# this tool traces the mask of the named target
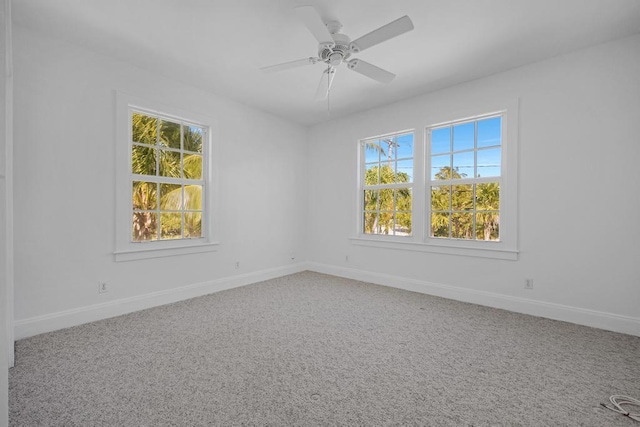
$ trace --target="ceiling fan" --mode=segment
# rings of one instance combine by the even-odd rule
[[[406,15],[379,28],[353,41],[346,35],[339,32],[343,25],[337,21],[330,21],[325,24],[316,10],[313,6],[298,6],[295,10],[299,18],[318,41],[318,56],[283,63],[260,68],[265,72],[276,72],[310,64],[323,63],[327,66],[322,75],[315,98],[319,100],[327,98],[332,83],[335,76],[337,66],[344,62],[349,69],[382,83],[390,83],[396,75],[360,59],[355,58],[349,59],[353,53],[358,53],[373,46],[412,30],[414,26],[410,18]]]

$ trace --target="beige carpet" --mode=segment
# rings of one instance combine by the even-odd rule
[[[228,291],[26,339],[16,342],[16,366],[10,372],[10,426],[57,426],[366,425],[483,426],[639,426],[637,422],[598,406],[615,393],[640,398],[640,338],[559,322],[309,272],[305,272]]]

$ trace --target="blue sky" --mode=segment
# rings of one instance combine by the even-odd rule
[[[431,133],[431,178],[435,180],[435,174],[443,167],[450,167],[457,168],[460,173],[470,177],[474,177],[474,144],[475,122],[470,122],[457,125],[433,129]],[[482,177],[500,176],[501,170],[501,117],[495,117],[477,121],[477,174]]]
[[[444,167],[450,167],[457,168],[460,173],[470,177],[474,177],[474,148],[477,143],[477,175],[484,177],[501,176],[501,117],[492,117],[477,121],[477,139],[475,134],[476,130],[475,122],[470,122],[433,129],[431,133],[431,179],[435,179],[435,174]],[[378,160],[385,164],[388,160],[387,154],[390,146],[386,141],[393,139],[398,146],[392,147],[391,156],[393,160],[398,159],[396,163],[397,171],[407,173],[413,182],[413,171],[414,137],[413,132],[397,136],[368,141],[379,146],[383,150],[365,149],[365,160],[367,170],[377,165]]]

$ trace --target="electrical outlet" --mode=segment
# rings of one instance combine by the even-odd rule
[[[240,267],[240,261],[236,261],[236,269],[239,269]]]
[[[529,290],[533,289],[533,279],[525,279],[524,289],[529,289]]]
[[[345,255],[345,262],[349,262],[349,255]]]
[[[98,293],[104,293],[108,292],[109,288],[108,287],[107,282],[98,282]]]

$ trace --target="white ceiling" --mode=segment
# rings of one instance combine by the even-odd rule
[[[327,121],[327,103],[313,100],[323,67],[320,63],[269,75],[261,72],[260,67],[317,55],[317,42],[297,17],[292,8],[299,5],[314,5],[324,20],[338,20],[344,25],[342,32],[354,39],[406,14],[413,20],[415,30],[354,55],[398,75],[390,84],[380,84],[350,70],[343,63],[338,69],[331,93],[331,117],[342,116],[516,67],[584,47],[640,32],[640,0],[12,0],[13,23],[78,44],[203,89],[306,125]]]

